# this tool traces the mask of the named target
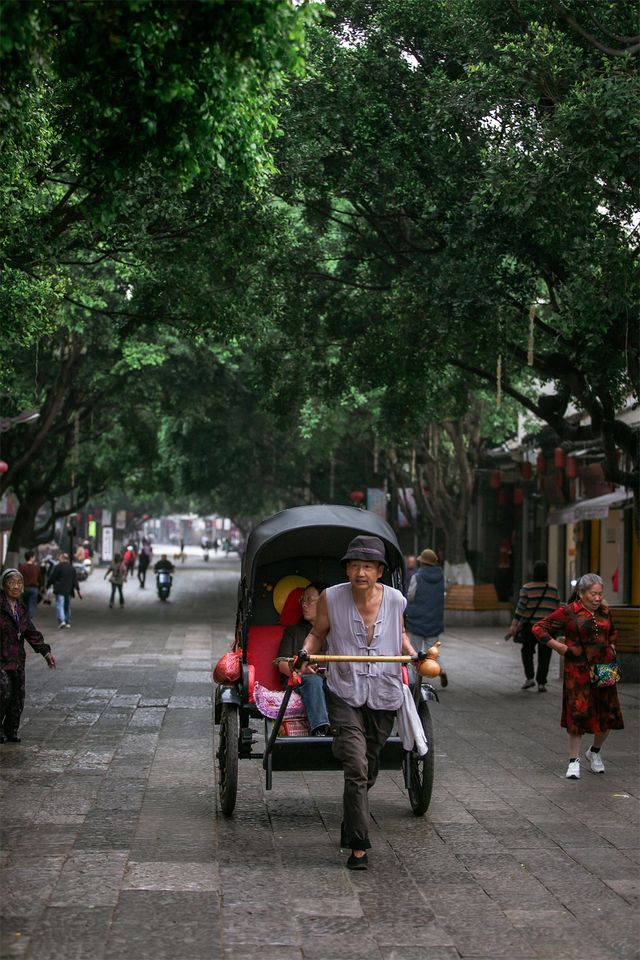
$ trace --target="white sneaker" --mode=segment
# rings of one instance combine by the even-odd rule
[[[580,779],[580,762],[579,758],[569,762],[567,770],[565,777],[568,779]]]
[[[585,758],[589,761],[592,772],[596,774],[603,773],[605,772],[605,766],[599,752],[594,754],[590,748],[586,751]]]

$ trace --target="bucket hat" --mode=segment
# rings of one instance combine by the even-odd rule
[[[418,562],[423,565],[437,565],[439,561],[436,554],[433,550],[429,549],[424,549],[421,553],[418,558]]]
[[[341,560],[341,564],[351,560],[360,560],[378,563],[388,566],[385,554],[385,549],[383,541],[379,538],[374,536],[356,536],[349,544],[346,552]]]

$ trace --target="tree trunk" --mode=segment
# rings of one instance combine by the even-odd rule
[[[33,547],[36,516],[40,508],[45,501],[40,498],[26,498],[19,503],[9,539],[4,567],[15,566],[21,561],[22,554],[25,550]]]

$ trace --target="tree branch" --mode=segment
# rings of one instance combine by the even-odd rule
[[[595,48],[612,57],[619,57],[640,52],[640,37],[629,38],[631,42],[618,48],[614,48],[600,42],[594,35],[590,33],[575,20],[559,0],[551,0],[552,6],[569,25],[569,26]]]

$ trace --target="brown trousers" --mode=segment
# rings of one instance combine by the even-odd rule
[[[379,771],[379,756],[393,727],[396,711],[374,710],[365,705],[357,708],[351,706],[327,689],[326,698],[333,739],[333,755],[342,763],[344,775],[343,814],[343,835],[351,849],[367,850],[371,847],[369,836],[369,815],[368,792],[375,782]]]

